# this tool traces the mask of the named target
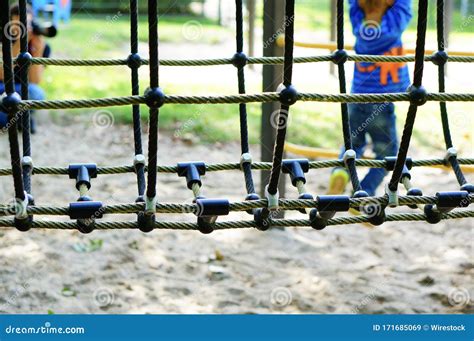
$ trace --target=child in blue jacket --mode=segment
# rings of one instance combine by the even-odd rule
[[[411,9],[411,0],[349,0],[350,8],[350,17],[353,29],[353,33],[356,37],[355,50],[356,54],[385,55],[403,55],[403,47],[401,39],[402,34],[407,27],[412,16]],[[373,151],[377,159],[382,159],[387,156],[396,156],[398,149],[398,142],[396,128],[396,119],[393,103],[387,102],[386,103],[349,104],[348,107],[353,148],[358,158],[362,157],[367,144],[367,136],[371,139]],[[359,62],[355,64],[352,86],[352,93],[380,93],[405,92],[410,84],[407,65],[403,63],[373,63]],[[382,182],[387,173],[383,168],[372,168],[361,182],[362,190],[366,191],[369,195],[374,196],[377,188]],[[339,194],[343,192],[350,178],[345,168],[335,168],[331,175],[328,194]]]

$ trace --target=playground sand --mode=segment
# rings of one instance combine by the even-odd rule
[[[208,235],[192,232],[163,230],[145,234],[135,230],[96,231],[89,235],[82,235],[75,231],[40,230],[21,233],[9,228],[0,229],[0,312],[6,313],[312,313],[473,313],[474,281],[472,218],[431,225],[420,222],[394,222],[372,229],[357,225],[330,227],[322,231],[300,228],[260,232],[253,229],[221,231]],[[39,133],[33,137],[33,152],[35,165],[66,165],[71,162],[96,162],[100,165],[117,165],[132,164],[133,157],[131,128],[114,124],[113,128],[88,127],[84,119],[77,118],[52,120],[44,115],[39,123]],[[200,145],[178,139],[172,134],[161,134],[159,144],[159,160],[161,164],[174,164],[179,161],[204,159],[207,163],[239,161],[239,143]],[[133,202],[137,193],[134,174],[102,176],[92,181],[91,197],[108,203]],[[64,205],[78,198],[73,181],[66,177],[34,176],[33,187],[37,204]],[[208,173],[203,179],[203,194],[209,197],[227,197],[232,200],[240,200],[245,197],[243,177],[239,172]],[[427,194],[457,188],[453,175],[436,169],[418,170],[413,171],[414,183]],[[158,174],[158,200],[169,202],[190,202],[192,194],[186,187],[184,179],[174,175]],[[324,193],[329,170],[313,170],[308,177],[308,192]],[[11,177],[0,177],[0,202],[7,203],[13,194]],[[3,136],[0,140],[0,167],[9,167],[8,140]],[[194,216],[188,215],[158,215],[157,220],[195,221]],[[232,214],[231,218],[250,219],[249,214]],[[112,219],[135,220],[133,215],[112,217]],[[297,197],[295,189],[288,187],[287,197]],[[259,146],[252,146],[254,158],[258,160]],[[255,179],[259,182],[261,176],[255,171]],[[304,217],[299,213],[292,213],[293,217]]]

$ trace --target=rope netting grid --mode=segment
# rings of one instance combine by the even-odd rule
[[[448,56],[444,47],[444,0],[437,0],[437,31],[438,51],[431,56],[425,56],[425,42],[428,7],[428,0],[419,0],[417,36],[415,56],[348,55],[344,49],[344,0],[337,0],[337,49],[332,55],[305,57],[293,57],[294,35],[295,0],[285,0],[285,57],[247,57],[243,52],[243,0],[236,0],[236,52],[232,58],[196,60],[160,60],[158,52],[158,0],[148,0],[149,60],[138,55],[138,15],[137,0],[130,0],[130,40],[131,52],[127,59],[103,59],[85,60],[33,58],[28,52],[28,39],[26,30],[20,36],[20,54],[14,58],[12,54],[12,38],[5,33],[9,25],[9,0],[1,2],[2,61],[6,94],[2,100],[0,109],[9,114],[8,133],[12,168],[0,168],[0,176],[12,175],[15,189],[15,205],[0,205],[0,215],[14,217],[0,219],[0,226],[13,227],[24,232],[32,228],[77,229],[86,234],[95,229],[138,229],[147,232],[157,229],[197,230],[206,233],[221,229],[256,227],[264,231],[273,226],[310,226],[319,230],[330,225],[361,223],[381,224],[385,221],[427,221],[434,224],[444,219],[473,218],[474,210],[455,209],[468,207],[474,200],[474,186],[466,182],[460,164],[474,165],[474,158],[458,158],[451,138],[446,101],[474,101],[473,93],[445,94],[445,65],[448,61],[469,63],[474,62],[474,57],[460,56]],[[66,167],[34,167],[32,161],[30,131],[30,109],[60,109],[100,107],[132,105],[135,156],[133,166],[98,167],[94,164],[73,164]],[[276,137],[272,163],[253,162],[249,150],[246,102],[281,102],[278,120],[286,121],[290,113],[290,107],[299,101],[340,102],[345,152],[342,160],[311,161],[304,159],[282,160],[287,127],[276,127]],[[158,128],[159,108],[167,103],[186,104],[239,104],[241,143],[241,158],[239,163],[206,164],[202,162],[184,162],[174,166],[158,166]],[[104,66],[127,65],[131,71],[132,96],[126,97],[74,100],[28,100],[28,70],[31,65],[82,66]],[[357,159],[353,151],[346,103],[372,103],[406,101],[410,103],[398,155],[380,160]],[[206,66],[231,64],[236,67],[238,79],[238,95],[210,96],[165,95],[159,85],[159,66]],[[345,66],[346,61],[387,62],[415,62],[414,81],[407,93],[369,94],[346,94]],[[407,155],[418,107],[427,101],[439,101],[443,130],[447,151],[446,157],[438,159],[412,160]],[[338,67],[340,94],[298,93],[292,83],[292,72],[294,63],[328,62],[334,62]],[[137,177],[138,197],[133,204],[106,205],[91,199],[88,195],[92,178],[106,174],[120,174],[135,172]],[[33,174],[67,175],[76,180],[76,187],[80,194],[78,201],[63,207],[36,205],[31,192],[31,178]],[[209,171],[239,170],[243,171],[247,195],[244,202],[230,202],[226,199],[205,199],[200,192],[202,182],[200,176]],[[343,195],[321,195],[314,197],[305,190],[305,174],[311,169],[320,169],[329,167],[346,167],[349,172],[354,193],[351,197]],[[460,186],[460,191],[440,192],[433,196],[426,196],[411,184],[410,168],[414,167],[450,164]],[[244,69],[247,64],[284,64],[282,92],[246,94]],[[187,186],[196,198],[192,204],[161,203],[156,201],[157,173],[173,173],[186,178]],[[356,166],[385,168],[393,173],[384,196],[370,197],[360,187]],[[422,86],[424,61],[431,61],[438,66],[439,93],[427,93]],[[149,106],[148,164],[143,153],[141,136],[140,103]],[[298,190],[299,199],[281,199],[278,195],[278,183],[282,173],[290,175],[292,185]],[[252,170],[271,170],[271,175],[266,190],[266,198],[260,198],[255,192]],[[198,216],[198,223],[155,221],[156,213],[191,213]],[[297,210],[309,215],[309,219],[273,219],[272,213],[279,210]],[[150,86],[141,97],[139,89],[138,69],[143,65],[149,65]],[[217,222],[217,217],[243,210],[254,216],[254,220]],[[137,222],[95,221],[107,214],[122,214],[133,213],[138,215]],[[423,209],[424,213],[400,213],[385,215],[385,208],[403,205]],[[32,215],[68,216],[77,222],[34,221]],[[20,0],[20,28],[26,28],[26,0]],[[15,92],[14,63],[18,66],[21,85],[21,96]],[[337,212],[347,212],[351,207],[361,211],[362,215],[334,217]],[[20,121],[22,128],[23,153],[20,157],[17,125]],[[402,183],[407,191],[406,195],[398,195],[398,183]]]

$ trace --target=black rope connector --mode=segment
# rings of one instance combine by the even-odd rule
[[[299,95],[297,90],[296,89],[293,85],[287,85],[279,94],[279,99],[282,104],[290,106],[296,103],[298,99]]]
[[[129,55],[127,59],[127,66],[132,69],[136,69],[140,68],[142,64],[142,60],[141,56],[137,53],[133,53]]]
[[[260,200],[260,196],[258,194],[254,193],[250,193],[246,196],[245,201],[253,201]],[[249,214],[254,214],[254,210],[247,210],[246,212]]]
[[[238,53],[235,53],[231,60],[232,60],[232,64],[237,68],[239,68],[239,69],[244,67],[247,65],[248,59],[245,53],[241,52],[236,52]]]
[[[282,172],[285,174],[290,174],[291,181],[293,186],[296,186],[298,181],[306,183],[305,175],[303,175],[309,171],[309,159],[295,159],[291,160],[282,160]]]
[[[385,169],[388,171],[392,171],[394,170],[397,158],[397,156],[388,156],[384,158],[385,164]],[[405,165],[408,170],[412,169],[413,163],[412,158],[408,157],[407,156],[405,163]]]
[[[299,195],[298,199],[303,200],[314,200],[314,197],[309,193],[304,193],[300,195]],[[306,213],[306,212],[305,208],[302,208],[298,210],[302,213]]]
[[[407,192],[407,196],[423,196],[423,193],[421,189],[413,187],[414,188],[410,188]],[[413,209],[416,209],[417,207],[417,205],[415,204],[410,204],[412,205],[409,205],[407,206]]]
[[[340,64],[344,64],[348,59],[348,54],[346,50],[342,49],[341,49],[333,52],[331,56],[331,61],[335,64],[339,65]]]
[[[26,232],[30,230],[32,228],[33,224],[33,216],[31,215],[29,215],[24,218],[19,218],[15,217],[14,220],[14,225],[17,230],[22,232]]]
[[[440,192],[436,193],[437,201],[437,208],[441,210],[452,209],[459,207],[468,207],[470,203],[469,197],[469,193],[466,191],[450,191],[448,192]]]
[[[22,52],[17,56],[16,61],[16,62],[20,69],[27,68],[31,65],[32,57],[30,53],[26,52]]]
[[[448,60],[448,54],[444,51],[437,51],[433,53],[431,57],[431,61],[434,62],[432,63],[438,66],[441,66],[446,64]]]
[[[226,199],[196,199],[197,209],[195,213],[198,217],[208,217],[221,216],[228,215],[230,211],[230,202]]]
[[[313,229],[319,230],[323,230],[327,225],[327,219],[322,218],[318,213],[318,210],[314,208],[310,211],[309,218],[310,216],[310,224]]]
[[[68,168],[68,174],[70,179],[76,179],[76,187],[79,191],[81,185],[86,185],[89,190],[91,186],[90,180],[97,177],[97,165],[91,163],[89,164],[70,164]]]
[[[460,191],[467,191],[469,193],[474,193],[474,185],[469,183],[465,183],[467,184],[462,185],[460,189],[462,190]]]
[[[400,181],[399,181],[402,185],[404,180],[406,178],[408,178],[410,181],[411,179],[411,175],[409,170],[407,166],[405,165],[404,164],[402,171],[402,175],[401,173]]]
[[[103,217],[103,206],[102,202],[98,201],[90,201],[90,197],[82,197],[76,202],[70,203],[68,211],[70,219],[90,219],[99,218],[99,219]]]
[[[161,107],[165,102],[165,95],[161,88],[157,87],[153,88],[149,88],[144,92],[145,102],[149,108],[157,109]]]
[[[256,209],[254,215],[254,219],[256,224],[256,228],[261,231],[267,231],[271,226],[270,211],[266,208],[259,208],[261,209]]]
[[[440,222],[442,217],[442,213],[440,211],[436,210],[435,209],[435,205],[429,204],[424,206],[424,213],[426,217],[426,221],[431,224],[436,224]]]
[[[147,214],[144,212],[139,212],[138,215],[137,219],[138,225],[139,230],[145,233],[147,233],[152,232],[155,227],[155,224],[156,218],[155,214]]]
[[[200,198],[195,200],[197,205],[197,209],[195,213],[198,217],[198,227],[200,232],[204,234],[208,234],[213,232],[216,220],[218,216],[228,215],[230,211],[230,202],[226,199],[206,199]]]
[[[408,91],[410,99],[410,103],[413,105],[421,106],[425,104],[427,100],[427,93],[426,89],[422,86],[418,87],[411,85],[408,89]]]
[[[381,204],[377,204],[380,205],[380,209],[373,213],[376,213],[372,215],[368,215],[368,219],[369,223],[375,226],[377,226],[381,225],[386,221],[385,206]]]
[[[94,230],[95,226],[95,220],[103,218],[103,206],[102,202],[97,201],[93,201],[89,196],[80,196],[77,202],[70,203],[69,206],[68,212],[70,219],[74,219],[77,220],[77,224],[78,230],[82,233],[86,234],[90,233]]]
[[[200,187],[202,184],[200,176],[205,174],[206,170],[206,166],[204,162],[184,162],[177,164],[177,170],[178,176],[182,177],[186,177],[187,185],[188,189],[192,189],[193,184],[198,184]]]
[[[4,111],[10,114],[13,114],[19,111],[19,106],[21,102],[21,97],[17,92],[13,92],[13,93],[6,95],[2,100],[2,111]]]
[[[317,207],[320,212],[347,212],[350,207],[350,200],[349,196],[343,195],[321,195],[316,197]]]

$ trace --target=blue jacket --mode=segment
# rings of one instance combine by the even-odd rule
[[[369,21],[365,21],[365,15],[362,9],[358,4],[358,0],[349,0],[350,6],[350,17],[353,29],[353,33],[356,38],[355,50],[357,54],[386,55],[403,55],[403,47],[401,39],[402,34],[408,25],[412,16],[411,9],[411,0],[395,0],[394,5],[387,10],[382,19],[381,23]],[[410,83],[407,65],[404,63],[373,63],[357,62],[355,64],[352,88],[352,93],[375,93],[402,92],[406,91]]]

